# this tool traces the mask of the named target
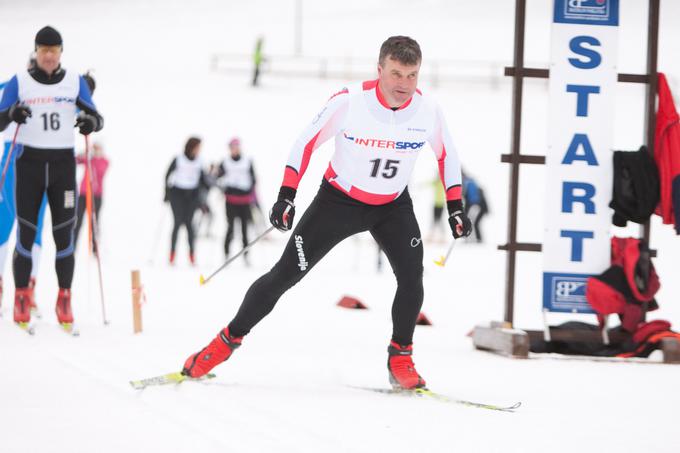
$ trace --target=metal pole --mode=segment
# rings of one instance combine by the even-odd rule
[[[648,80],[646,94],[645,127],[645,139],[649,153],[654,154],[656,120],[655,116],[656,112],[656,96],[658,80],[657,64],[658,58],[658,40],[659,26],[660,4],[659,0],[649,0],[648,23],[647,62],[647,74]],[[649,245],[651,233],[650,223],[648,220],[641,228],[641,235]]]
[[[514,316],[514,300],[516,257],[516,248],[518,209],[519,165],[523,84],[525,22],[526,8],[526,0],[516,0],[514,47],[513,65],[515,69],[515,74],[513,80],[512,109],[512,129],[511,152],[513,158],[510,171],[510,183],[509,204],[510,208],[508,226],[507,243],[509,247],[507,252],[506,263],[505,311],[504,318],[505,322],[512,324]]]

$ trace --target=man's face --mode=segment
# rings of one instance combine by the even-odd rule
[[[49,74],[53,73],[59,66],[62,52],[61,46],[38,46],[36,53],[36,61],[39,68]]]
[[[240,156],[241,152],[240,145],[236,144],[231,144],[233,145],[229,145],[230,155],[235,158],[239,156]]]
[[[416,90],[420,65],[420,63],[413,65],[405,65],[389,56],[385,58],[383,65],[378,64],[379,86],[386,100],[391,107],[399,107],[411,98]]]

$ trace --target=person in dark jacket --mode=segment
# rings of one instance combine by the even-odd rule
[[[227,231],[224,246],[225,255],[229,256],[231,242],[234,236],[235,222],[237,218],[240,224],[242,244],[244,248],[248,243],[248,227],[252,220],[252,208],[256,200],[255,193],[256,180],[252,160],[242,153],[240,140],[234,136],[229,143],[229,154],[220,165],[216,177],[222,178],[226,203]],[[243,257],[248,264],[247,251]]]
[[[201,139],[196,137],[190,137],[185,144],[184,152],[178,155],[172,162],[166,173],[166,192],[165,201],[169,201],[173,212],[174,222],[171,238],[171,248],[169,261],[171,265],[175,263],[177,237],[180,227],[184,226],[187,232],[189,248],[189,259],[192,265],[195,264],[195,236],[192,222],[195,211],[199,204],[199,189],[201,185],[208,185],[199,155],[201,146]]]
[[[473,225],[473,230],[475,237],[475,241],[480,243],[483,242],[483,236],[481,226],[481,220],[488,212],[488,206],[484,192],[475,179],[463,172],[463,195],[465,202],[465,210]]]

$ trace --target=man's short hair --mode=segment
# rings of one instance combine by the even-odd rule
[[[404,65],[410,66],[419,64],[422,59],[422,55],[419,44],[412,38],[405,36],[392,36],[383,43],[380,50],[379,59],[379,64],[383,66],[386,58],[388,57],[395,60]]]

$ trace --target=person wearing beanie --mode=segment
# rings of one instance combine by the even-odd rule
[[[17,217],[17,242],[13,258],[15,289],[14,322],[28,329],[31,317],[29,303],[32,298],[32,289],[29,282],[32,267],[31,250],[35,240],[39,206],[42,198],[46,193],[50,207],[56,251],[55,266],[59,287],[55,309],[58,321],[68,332],[72,329],[74,320],[71,308],[71,286],[74,268],[73,228],[76,221],[76,167],[74,149],[75,136],[73,124],[83,136],[103,129],[103,119],[92,100],[91,92],[85,79],[76,73],[62,68],[60,62],[63,49],[63,41],[59,31],[47,25],[38,31],[35,37],[35,66],[18,73],[7,83],[0,99],[0,132],[13,122],[17,125],[16,145],[13,151],[17,156],[15,168],[15,193]]]
[[[225,207],[227,222],[227,231],[224,244],[224,252],[227,258],[230,254],[230,245],[234,235],[236,219],[240,223],[242,245],[245,249],[248,243],[248,228],[252,220],[251,210],[255,200],[255,187],[256,181],[252,159],[242,153],[240,140],[235,137],[228,142],[229,154],[218,167],[217,176],[221,180],[225,195]],[[247,251],[243,256],[247,266],[249,264]]]
[[[179,231],[182,226],[186,227],[189,249],[189,260],[191,265],[195,265],[195,237],[193,223],[194,214],[199,205],[199,195],[201,186],[208,187],[209,185],[206,174],[203,169],[203,163],[200,157],[201,145],[201,139],[197,137],[190,137],[185,144],[183,152],[173,159],[166,173],[165,182],[165,201],[169,202],[173,214],[174,222],[171,238],[171,245],[169,261],[170,265],[175,265],[177,239]]]

